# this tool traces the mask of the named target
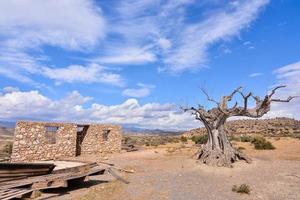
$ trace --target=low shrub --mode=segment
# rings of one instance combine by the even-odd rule
[[[187,143],[187,137],[183,136],[180,137],[181,142],[185,143],[186,141]]]
[[[228,137],[229,141],[240,141],[240,139],[238,137],[234,136],[230,136]]]
[[[124,136],[122,140],[123,145],[124,144],[128,144],[135,145],[137,144],[137,139],[131,136]]]
[[[258,136],[252,138],[254,139],[250,142],[253,144],[254,144],[255,149],[263,150],[268,149],[275,149],[275,148],[271,142],[267,141],[264,137]]]
[[[179,143],[181,140],[182,139],[178,136],[169,136],[151,135],[125,135],[123,138],[122,143],[125,145],[133,145],[140,146],[144,145],[149,146],[154,146],[163,145],[167,143]]]
[[[253,138],[253,137],[247,135],[243,135],[240,137],[240,141],[243,142],[252,142]]]
[[[195,144],[205,144],[208,140],[208,135],[201,135],[195,136],[195,135],[191,137],[191,139],[194,143],[195,141]]]
[[[251,191],[249,186],[246,184],[242,184],[239,186],[234,185],[232,188],[232,191],[235,192],[243,194],[250,194],[250,190]]]

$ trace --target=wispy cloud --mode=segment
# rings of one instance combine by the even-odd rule
[[[136,85],[139,87],[135,88],[128,88],[126,89],[122,92],[123,96],[138,98],[140,98],[145,97],[150,95],[152,89],[156,88],[155,87],[154,85],[149,85],[140,83]]]
[[[251,49],[255,49],[254,45],[249,41],[245,41],[243,44],[246,48]]]
[[[52,65],[48,67],[45,63],[51,63],[51,57],[45,54],[44,48],[48,46],[59,48],[67,52],[77,51],[92,54],[83,57],[90,63],[113,66],[155,64],[159,70],[176,74],[186,71],[193,71],[204,67],[209,59],[209,50],[212,45],[220,41],[226,41],[238,35],[255,20],[260,10],[270,1],[268,0],[234,1],[234,3],[213,2],[214,6],[219,3],[222,10],[213,6],[211,11],[203,10],[196,0],[165,1],[159,0],[130,0],[114,1],[108,10],[102,10],[100,6],[106,3],[89,0],[80,0],[76,1],[64,0],[57,2],[46,0],[42,2],[37,2],[33,0],[25,1],[0,1],[0,52],[0,64],[7,68],[0,70],[1,74],[20,81],[37,85],[30,75],[46,74],[49,78],[62,82],[75,82],[75,79],[57,78],[50,74],[52,70],[62,73],[67,70],[75,71],[73,65],[61,66]],[[199,12],[203,12],[202,17],[191,19],[189,9],[194,5],[198,5]],[[108,83],[107,79],[118,79],[118,75],[106,73],[102,79]],[[223,53],[230,53],[229,48]],[[118,80],[110,81],[115,84]],[[89,65],[88,62],[80,65]],[[53,68],[62,68],[57,70]]]
[[[132,64],[139,64],[150,63],[156,61],[156,55],[155,55],[151,52],[146,49],[138,48],[134,47],[130,47],[128,48],[117,48],[111,49],[109,55],[91,59],[91,61],[104,64]]]
[[[18,87],[8,86],[5,87],[1,90],[5,93],[19,92],[20,91]]]
[[[277,79],[277,81],[276,85],[286,85],[287,87],[278,91],[276,94],[275,98],[278,98],[285,99],[289,96],[298,96],[298,98],[293,99],[291,102],[287,103],[274,103],[271,108],[271,112],[270,112],[269,116],[274,117],[278,116],[282,116],[291,117],[299,119],[300,117],[300,112],[299,114],[300,106],[300,89],[299,91],[300,85],[300,61],[295,63],[294,63],[281,67],[274,71],[276,75]]]
[[[6,38],[5,44],[16,49],[38,47],[45,44],[49,45],[62,47],[68,49],[76,49],[89,48],[95,45],[99,42],[99,38],[103,38],[105,34],[105,21],[102,16],[102,12],[100,8],[95,6],[93,2],[89,0],[79,0],[75,1],[67,0],[63,0],[56,2],[50,0],[46,0],[42,2],[31,0],[13,0],[9,1],[0,1],[0,19],[1,35]]]
[[[262,74],[264,73],[256,72],[258,73],[253,73],[249,75],[250,78],[254,78],[260,76],[264,75]]]
[[[237,36],[241,30],[249,26],[250,24],[256,17],[259,12],[268,2],[267,0],[255,0],[253,1],[249,1],[237,2],[237,4],[231,4],[231,6],[228,10],[224,9],[211,12],[204,20],[197,23],[186,25],[184,27],[177,38],[177,45],[166,56],[164,63],[168,66],[167,69],[172,72],[179,72],[187,70],[193,70],[198,69],[204,66],[207,60],[207,56],[210,45],[222,40],[227,40],[234,36]]]
[[[168,2],[157,0],[152,1],[124,0],[116,6],[113,16],[107,16],[107,21],[115,25],[109,28],[110,33],[116,34],[118,39],[127,47],[139,47],[141,52],[146,46],[148,55],[153,55],[143,59],[144,63],[156,61],[162,63],[163,66],[160,65],[160,71],[165,71],[173,73],[178,73],[186,71],[193,71],[204,67],[209,59],[208,54],[210,46],[220,41],[226,41],[235,36],[239,35],[242,30],[248,27],[256,18],[259,12],[270,0],[235,1],[235,3],[225,4],[219,2],[221,9],[210,10],[209,12],[204,12],[204,17],[191,21],[189,18],[189,11],[190,5],[195,5],[198,1],[188,0],[182,0],[174,2]],[[108,59],[112,64],[115,59],[115,64],[126,63],[129,61],[135,62],[134,56],[130,56],[126,53],[121,53],[120,56],[109,56]],[[115,44],[108,42],[107,47]],[[229,49],[224,53],[229,53]]]
[[[41,74],[51,79],[55,80],[57,84],[63,83],[64,82],[71,83],[75,82],[94,83],[102,83],[114,85],[121,86],[125,83],[122,77],[118,74],[110,72],[107,68],[104,67],[97,64],[89,64],[88,66],[76,65],[71,65],[67,67],[63,68],[53,68],[45,67],[41,68]]]
[[[45,68],[43,62],[50,59],[44,52],[43,48],[46,46],[58,47],[68,51],[91,51],[105,36],[105,20],[102,14],[101,8],[97,7],[93,1],[89,0],[80,0],[76,1],[64,0],[57,2],[46,0],[42,2],[32,0],[24,1],[13,0],[11,1],[0,1],[0,8],[0,74],[15,80],[30,84],[36,86],[42,85],[31,78],[32,75],[36,75],[47,74],[49,78],[52,70]],[[102,73],[103,82],[109,82],[109,79],[119,79],[116,75],[106,73]],[[64,68],[57,71],[60,72],[64,71]],[[114,83],[118,80],[112,81]]]

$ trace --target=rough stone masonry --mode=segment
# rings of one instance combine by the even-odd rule
[[[44,160],[52,160],[70,157],[74,157],[81,154],[95,154],[104,155],[110,153],[118,152],[121,150],[122,132],[121,127],[116,125],[95,124],[79,125],[72,123],[37,122],[25,121],[18,121],[16,124],[14,139],[13,150],[11,158],[12,162],[22,162]]]

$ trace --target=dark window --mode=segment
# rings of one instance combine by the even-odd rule
[[[108,137],[111,130],[103,130],[103,140],[106,141],[108,140]]]
[[[55,126],[46,126],[45,129],[46,127],[45,136],[46,142],[49,144],[55,144],[56,142],[56,134],[58,130],[59,127]]]

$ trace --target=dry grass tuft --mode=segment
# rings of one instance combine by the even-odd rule
[[[250,190],[251,192],[250,188],[251,187],[246,184],[242,184],[239,186],[234,185],[232,188],[232,191],[235,192],[243,194],[250,194]]]

